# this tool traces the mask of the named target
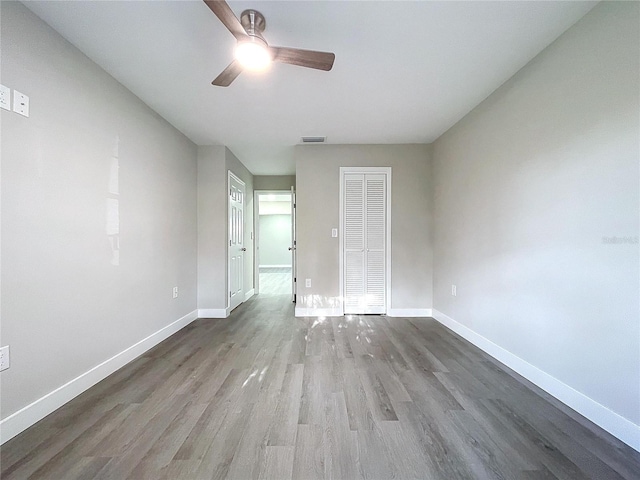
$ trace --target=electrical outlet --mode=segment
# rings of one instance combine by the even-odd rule
[[[305,287],[307,288],[311,288],[311,279],[306,279],[305,282]]]
[[[11,96],[10,92],[11,92],[10,88],[3,85],[0,85],[0,108],[11,111],[11,102],[10,104],[11,99],[10,96]]]
[[[17,113],[26,117],[29,117],[29,96],[15,90],[14,91],[13,110]]]
[[[178,297],[178,288],[177,286],[173,288],[173,297],[174,299]]]
[[[451,295],[455,297],[456,295],[457,297],[457,287],[456,285],[452,285],[451,288]]]
[[[10,355],[9,346],[5,346],[5,347],[0,348],[0,371],[4,371],[10,367]]]

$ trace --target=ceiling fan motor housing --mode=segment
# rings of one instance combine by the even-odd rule
[[[266,21],[264,17],[261,13],[253,9],[249,9],[242,12],[240,20],[242,26],[250,37],[257,37],[266,43],[262,35],[266,27]]]

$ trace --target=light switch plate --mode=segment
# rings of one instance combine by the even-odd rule
[[[338,232],[337,228],[333,228],[331,233],[333,238],[337,238],[338,234]]]
[[[7,110],[11,111],[11,107],[10,88],[3,85],[0,85],[0,108]]]
[[[13,108],[14,112],[18,113],[26,117],[29,117],[29,97],[26,95],[16,90],[14,90]]]

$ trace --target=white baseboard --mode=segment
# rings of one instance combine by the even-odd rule
[[[333,308],[308,308],[295,306],[295,317],[312,317],[325,316],[329,317],[342,316],[344,315],[343,309],[337,307]],[[392,317],[432,317],[432,309],[388,309],[387,316]]]
[[[9,416],[0,421],[0,444],[4,443],[28,428],[122,367],[192,322],[198,317],[195,310],[186,315],[94,367]]]
[[[432,309],[428,308],[420,309],[411,308],[413,309],[406,309],[390,308],[387,312],[387,316],[392,317],[432,317]]]
[[[197,314],[198,318],[226,318],[229,316],[230,312],[229,308],[224,308],[220,309],[198,309]]]
[[[245,293],[245,296],[244,301],[246,301],[250,299],[251,297],[255,295],[255,289],[252,288],[252,289]]]
[[[290,264],[288,265],[259,265],[258,269],[265,268],[292,268],[292,265]]]
[[[344,314],[342,308],[309,308],[295,306],[295,317],[318,317],[323,316],[328,317],[343,316]]]
[[[522,376],[625,443],[634,449],[640,452],[640,426],[615,413],[597,402],[506,350],[439,311],[434,309],[433,317],[438,321]]]

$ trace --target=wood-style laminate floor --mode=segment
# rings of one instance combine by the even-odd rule
[[[291,294],[292,288],[292,278],[291,267],[287,268],[267,268],[261,267],[259,273],[259,287],[260,295],[282,295]]]
[[[640,455],[499,365],[489,357],[431,319],[405,319],[370,316],[318,319],[295,319],[287,295],[258,297],[244,303],[226,320],[198,320],[1,447],[1,476],[2,480],[35,478],[64,479],[317,479],[483,479],[597,479],[640,478]]]

